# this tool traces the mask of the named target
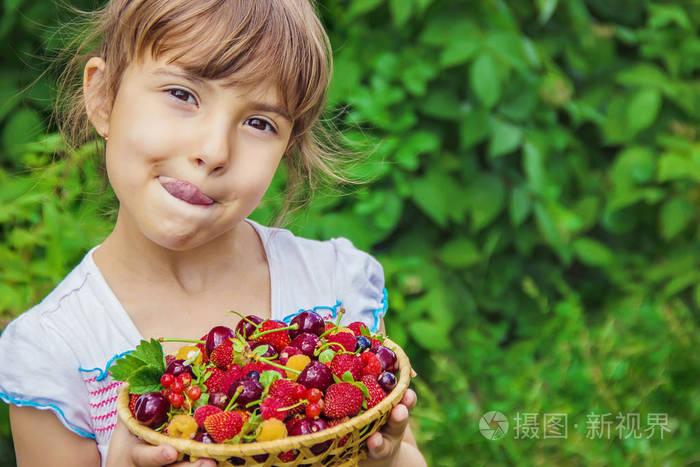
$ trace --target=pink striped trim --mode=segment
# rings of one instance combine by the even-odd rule
[[[116,425],[116,423],[115,423],[108,426],[100,428],[96,428],[95,431],[98,432],[110,431],[114,429]]]
[[[93,395],[98,395],[108,391],[113,388],[122,384],[121,382],[114,382],[109,385],[103,388],[93,391],[89,391],[89,394]]]
[[[117,400],[119,396],[115,396],[108,399],[102,400],[101,402],[94,404],[96,403],[89,403],[90,407],[97,408],[102,406],[113,402]]]
[[[97,377],[95,376],[96,377],[92,377],[86,380],[83,381],[87,383],[95,382]]]
[[[112,417],[116,415],[117,414],[117,410],[115,410],[113,411],[103,415],[97,416],[92,416],[91,418],[94,420],[104,420]]]

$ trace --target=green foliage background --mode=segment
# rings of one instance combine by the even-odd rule
[[[385,267],[390,306],[386,321],[388,334],[406,348],[419,375],[414,384],[420,398],[412,425],[429,465],[690,465],[700,462],[700,360],[699,345],[700,273],[699,213],[700,149],[697,124],[700,119],[700,3],[691,1],[603,0],[330,0],[319,2],[335,50],[336,70],[328,105],[347,137],[368,155],[351,173],[373,180],[342,197],[321,193],[306,212],[296,216],[290,226],[297,234],[323,239],[342,235],[375,254]],[[115,199],[102,180],[94,144],[65,159],[51,157],[62,144],[46,125],[54,77],[48,76],[26,92],[20,92],[44,67],[38,56],[53,48],[52,27],[61,16],[53,3],[40,0],[4,0],[0,30],[2,66],[0,76],[0,327],[39,300],[109,231]],[[564,413],[569,423],[568,439],[515,439],[512,430],[503,440],[489,441],[478,432],[478,419],[489,409],[506,413],[513,428],[516,413]],[[587,438],[587,414],[640,414],[644,430],[648,413],[667,413],[669,432],[639,439]],[[6,406],[0,404],[0,458],[13,465]],[[280,177],[254,217],[266,221],[279,204]]]

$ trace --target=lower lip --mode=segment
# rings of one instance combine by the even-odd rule
[[[216,203],[210,198],[200,192],[190,184],[173,178],[160,176],[158,180],[163,188],[172,196],[191,205],[207,207]]]

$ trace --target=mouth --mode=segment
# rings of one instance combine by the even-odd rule
[[[174,197],[193,205],[210,205],[215,203],[215,200],[202,193],[196,186],[186,181],[170,177],[162,176],[158,176],[158,180],[165,190]]]

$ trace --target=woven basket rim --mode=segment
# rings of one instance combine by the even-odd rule
[[[177,451],[200,457],[215,457],[248,456],[269,453],[278,453],[302,447],[310,447],[318,443],[328,440],[341,437],[355,430],[359,430],[379,418],[398,404],[408,388],[411,379],[415,374],[405,353],[398,345],[386,337],[383,345],[388,347],[396,353],[399,371],[399,377],[395,388],[382,400],[375,406],[358,416],[353,417],[347,421],[312,434],[286,437],[278,440],[233,444],[217,443],[207,444],[188,439],[178,439],[167,436],[141,424],[133,417],[129,408],[129,384],[125,383],[118,394],[117,407],[119,416],[129,429],[132,434],[151,444],[158,445],[164,444],[173,446]]]

